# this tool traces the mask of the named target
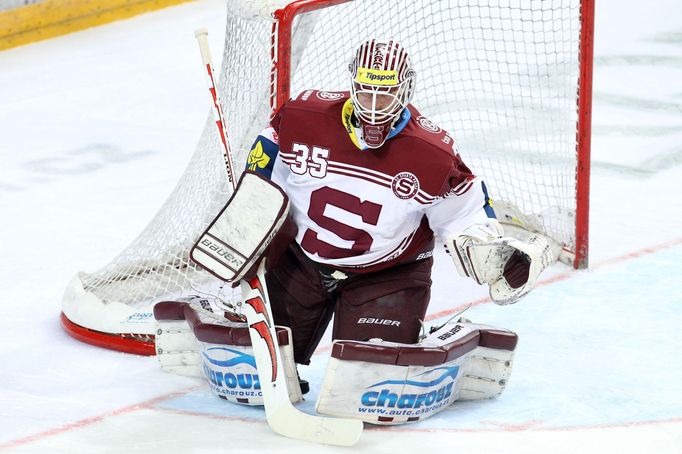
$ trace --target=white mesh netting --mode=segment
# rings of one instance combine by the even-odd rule
[[[492,197],[512,203],[536,222],[545,233],[570,249],[574,247],[575,178],[576,168],[576,102],[579,66],[580,0],[471,0],[467,2],[419,0],[357,0],[313,13],[304,14],[295,27],[293,74],[291,78],[291,95],[308,88],[345,91],[348,87],[347,64],[355,48],[366,38],[377,36],[397,38],[410,52],[417,74],[417,92],[413,102],[420,111],[452,134],[466,163],[487,182]],[[109,264],[93,274],[80,273],[83,289],[105,303],[116,301],[131,305],[147,304],[158,297],[179,296],[192,291],[188,281],[199,282],[209,278],[188,261],[188,249],[228,199],[229,191],[214,122],[209,118],[196,150],[182,178],[155,218],[133,243]],[[270,118],[272,18],[239,9],[236,14],[228,11],[223,62],[219,79],[229,138],[239,170],[257,133]],[[228,2],[228,10],[238,3],[254,3],[245,0]]]

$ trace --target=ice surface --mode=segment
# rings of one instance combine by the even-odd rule
[[[262,409],[233,406],[212,396],[203,381],[163,374],[154,360],[99,349],[73,341],[58,326],[62,290],[76,271],[97,269],[127,245],[148,222],[176,183],[202,131],[208,108],[193,29],[207,25],[213,49],[222,48],[223,1],[203,0],[0,53],[0,277],[3,291],[0,326],[0,450],[11,452],[233,452],[245,451],[330,452],[338,449],[304,444],[274,435],[266,426]],[[520,335],[514,371],[506,392],[497,400],[456,404],[433,418],[409,426],[367,429],[356,449],[360,452],[440,451],[534,453],[682,452],[682,297],[679,289],[682,273],[682,38],[680,1],[645,2],[606,0],[597,2],[595,52],[590,271],[576,272],[558,265],[543,277],[542,284],[518,305],[499,307],[483,302],[484,290],[458,278],[448,258],[438,253],[428,325],[447,318],[455,309],[476,302],[465,315],[473,321],[510,328]],[[301,370],[314,389],[301,408],[312,411],[328,352],[328,337],[309,366]]]

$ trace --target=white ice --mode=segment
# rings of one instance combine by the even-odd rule
[[[0,53],[0,404],[0,452],[237,452],[241,451],[330,452],[341,449],[311,445],[279,437],[268,430],[262,409],[237,407],[213,397],[203,381],[161,373],[154,357],[139,357],[95,348],[73,340],[61,330],[58,319],[63,288],[76,271],[98,269],[129,243],[151,219],[177,181],[201,133],[207,113],[207,101],[193,29],[208,26],[215,55],[222,46],[224,3],[219,0],[202,0]],[[545,275],[541,285],[519,304],[503,307],[479,302],[485,293],[471,282],[459,279],[445,256],[438,256],[429,324],[443,319],[444,313],[477,301],[465,315],[474,321],[515,330],[520,338],[513,375],[504,394],[496,400],[458,404],[428,420],[403,427],[368,428],[355,449],[359,452],[410,452],[415,451],[539,453],[682,453],[682,277],[682,4],[677,1],[602,0],[597,2],[595,51],[590,270],[577,272],[558,265]],[[314,388],[303,409],[311,412],[326,360],[328,338],[303,374]]]

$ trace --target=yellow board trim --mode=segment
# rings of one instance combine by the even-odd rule
[[[0,51],[69,33],[131,17],[144,13],[187,2],[192,0],[45,0],[41,2],[0,12]]]

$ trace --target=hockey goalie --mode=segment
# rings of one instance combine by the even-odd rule
[[[333,345],[316,406],[318,413],[378,424],[400,424],[430,417],[459,399],[487,399],[501,394],[510,375],[517,338],[515,333],[462,319],[450,321],[421,336],[430,298],[432,257],[436,242],[444,245],[458,273],[488,287],[491,300],[500,305],[515,303],[533,288],[541,272],[555,260],[553,246],[540,234],[508,235],[497,220],[485,183],[468,168],[457,151],[453,135],[426,118],[411,103],[418,82],[407,51],[397,41],[372,39],[361,44],[349,63],[349,92],[304,91],[281,107],[253,144],[245,171],[230,202],[195,245],[191,258],[222,280],[242,283],[246,308],[256,288],[271,309],[277,334],[268,346],[277,349],[285,379],[290,402],[300,401],[309,388],[298,376],[295,364],[308,364],[332,318]],[[271,378],[276,371],[255,366],[250,322],[237,310],[197,297],[157,304],[154,312],[159,324],[157,348],[163,368],[174,372],[205,375],[216,394],[234,404],[262,405],[264,374]],[[253,282],[259,269],[265,271],[263,286]]]

